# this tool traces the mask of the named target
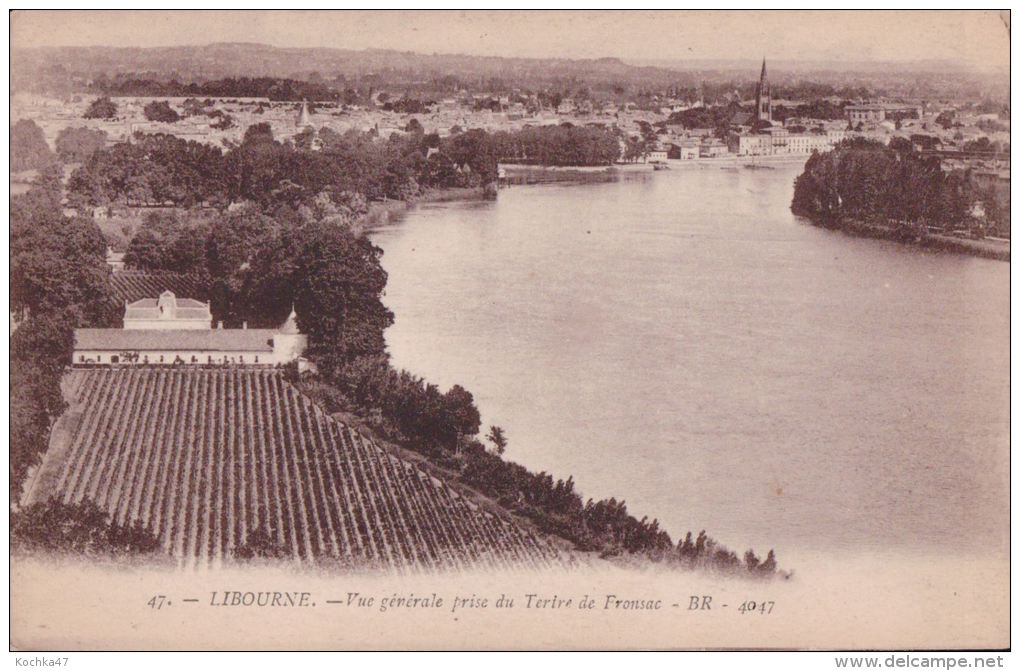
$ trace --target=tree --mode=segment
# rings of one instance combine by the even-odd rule
[[[217,119],[211,125],[212,128],[219,130],[226,130],[234,127],[235,125],[234,119],[231,115],[223,113],[215,115],[210,115]]]
[[[443,403],[444,407],[443,418],[449,429],[448,433],[461,436],[474,436],[478,433],[480,426],[480,414],[474,403],[473,395],[460,385],[454,385],[444,396]]]
[[[356,237],[349,229],[312,221],[294,232],[300,244],[293,281],[299,326],[309,339],[308,353],[327,377],[335,376],[345,364],[360,356],[376,355],[385,352],[383,332],[393,321],[393,315],[381,301],[387,277],[379,261],[382,251],[364,237]]]
[[[152,101],[143,108],[143,112],[146,118],[150,121],[169,123],[175,123],[180,119],[180,115],[176,111],[172,109],[167,101]]]
[[[949,110],[941,112],[935,119],[935,122],[947,130],[955,125],[955,112]]]
[[[125,202],[129,204],[171,203],[188,207],[207,201],[222,201],[224,193],[230,186],[223,178],[224,160],[220,149],[206,144],[185,140],[166,134],[150,134],[136,133],[131,143],[117,143],[107,149],[94,152],[88,160],[71,174],[68,185],[69,196],[92,205],[103,205],[113,202]]]
[[[293,287],[290,283],[293,272],[292,263],[281,258],[277,251],[282,249],[282,225],[253,205],[229,213],[209,229],[205,244],[206,267],[211,281],[213,309],[228,323],[238,325],[247,319],[255,324],[278,325],[286,315],[277,314],[293,299]],[[284,286],[273,295],[265,296],[265,301],[253,299],[255,285],[275,282],[281,277]],[[265,314],[272,309],[272,315]]]
[[[497,455],[502,456],[504,453],[508,443],[504,430],[498,426],[492,425],[486,437],[486,439],[493,443]]]
[[[46,142],[42,129],[32,120],[22,119],[10,127],[10,172],[17,172],[42,168],[53,161],[53,153]]]
[[[305,151],[309,151],[313,149],[316,136],[316,132],[314,128],[306,127],[298,132],[294,139],[294,144],[296,148]]]
[[[242,146],[247,145],[251,146],[263,143],[272,143],[274,140],[272,129],[270,124],[266,122],[259,123],[250,125],[246,130],[242,142]]]
[[[442,146],[441,153],[451,159],[462,175],[461,183],[455,186],[480,186],[495,181],[497,174],[497,164],[492,137],[478,128],[448,137]]]
[[[74,504],[66,504],[54,497],[45,502],[38,503],[11,515],[11,538],[13,543],[32,549],[90,555],[128,554],[132,555],[156,553],[160,546],[159,539],[138,520],[133,524],[117,524],[90,498]]]
[[[420,121],[416,118],[412,117],[407,123],[405,127],[405,131],[412,134],[424,134],[424,129]]]
[[[80,313],[73,307],[33,313],[11,335],[10,364],[10,435],[9,448],[10,470],[9,493],[11,502],[20,498],[24,480],[30,468],[38,463],[47,448],[50,428],[66,406],[60,388],[60,380],[65,366],[71,363],[73,348],[73,328],[80,323]]]
[[[86,128],[68,128],[61,130],[58,134],[56,140],[56,153],[64,163],[81,163],[87,160],[95,152],[105,148],[107,140],[107,133],[102,130],[93,130]]]
[[[115,103],[107,96],[103,96],[93,101],[89,106],[83,116],[87,119],[111,119],[116,117],[118,109]]]
[[[975,188],[966,174],[943,174],[938,159],[916,152],[904,141],[894,140],[888,148],[875,141],[855,139],[843,143],[831,152],[813,155],[806,163],[804,171],[795,181],[792,209],[794,213],[816,219],[837,222],[848,220],[877,223],[884,226],[894,221],[905,238],[917,237],[917,226],[936,224],[955,228],[964,222],[976,196]]]
[[[183,115],[185,117],[203,114],[206,108],[210,106],[213,102],[209,99],[203,101],[196,98],[188,98],[182,103]]]
[[[31,367],[12,360],[10,363],[9,396],[9,500],[13,503],[21,499],[23,484],[30,468],[38,464],[47,447],[50,418],[38,398],[41,394],[36,389],[37,376]],[[14,335],[16,335],[26,328],[26,324],[22,324]]]
[[[913,152],[913,147],[911,143],[908,139],[901,137],[892,137],[888,146],[892,150],[902,154],[909,154]]]
[[[101,232],[92,219],[83,217],[64,217],[60,209],[59,194],[36,186],[27,193],[11,200],[10,265],[12,309],[39,315],[71,307],[82,315],[82,320],[93,323],[108,321],[110,308],[109,293],[109,269],[105,262],[106,242]]]
[[[138,269],[202,275],[206,273],[205,250],[207,231],[202,225],[188,223],[182,223],[174,213],[158,211],[149,214],[131,240],[125,253],[124,260],[127,266]]]

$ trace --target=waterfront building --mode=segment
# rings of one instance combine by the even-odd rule
[[[831,149],[845,134],[822,134],[810,133],[790,134],[786,129],[775,127],[756,133],[730,134],[727,143],[729,152],[740,156],[791,155],[809,154],[815,151],[825,151]]]
[[[849,125],[855,128],[860,124],[877,124],[889,119],[893,119],[904,117],[921,118],[921,111],[916,106],[885,104],[862,104],[860,105],[848,105],[845,109]]]
[[[699,158],[701,142],[695,138],[683,140],[677,144],[679,158],[682,160],[690,160]]]
[[[831,128],[826,131],[826,137],[830,146],[834,146],[840,142],[850,137],[850,133],[845,129],[835,129]]]
[[[648,157],[649,162],[653,162],[666,163],[668,156],[668,152],[664,149],[656,149],[649,152]]]
[[[727,145],[730,153],[742,156],[768,155],[772,154],[772,136],[768,134],[740,133],[739,134],[733,133],[728,138]]]
[[[713,158],[723,156],[728,153],[728,149],[725,143],[715,137],[703,139],[699,149],[699,156],[703,158]]]
[[[823,134],[798,134],[788,136],[786,152],[792,154],[809,154],[815,151],[824,151],[830,149],[832,145],[827,135]]]

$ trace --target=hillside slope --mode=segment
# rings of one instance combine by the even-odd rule
[[[565,561],[557,549],[510,519],[485,512],[436,478],[390,454],[324,412],[271,369],[97,368],[70,370],[63,385],[68,396],[70,427],[54,436],[67,444],[52,444],[22,503],[27,505],[53,497],[69,503],[91,498],[119,524],[140,521],[158,536],[163,551],[183,565],[221,564],[232,560],[238,551],[259,547],[263,553],[302,563],[381,566],[403,569],[521,566],[543,568]]]

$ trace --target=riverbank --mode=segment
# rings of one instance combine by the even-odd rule
[[[405,212],[410,206],[420,203],[430,203],[481,200],[487,200],[493,198],[495,193],[494,187],[468,188],[456,188],[428,189],[411,200],[387,200],[370,202],[364,221],[364,226],[369,227],[387,224],[392,218]]]
[[[601,183],[618,181],[623,174],[638,172],[651,172],[657,169],[689,169],[720,168],[731,170],[740,168],[769,170],[778,167],[794,164],[803,164],[811,155],[795,155],[743,156],[730,155],[719,157],[688,159],[669,159],[664,163],[657,164],[647,163],[620,163],[609,166],[581,166],[575,167],[510,164],[501,164],[500,168],[504,175],[500,181],[501,185],[525,185],[555,183]]]
[[[960,238],[948,235],[905,229],[901,227],[888,226],[849,219],[817,220],[807,217],[814,225],[835,230],[839,230],[854,236],[889,240],[930,250],[962,254],[1006,262],[1010,262],[1010,243],[983,239]]]
[[[512,164],[500,164],[501,175],[500,180],[500,185],[528,185],[566,182],[571,183],[601,183],[617,181],[622,166],[588,166],[570,167]],[[652,168],[647,166],[648,171]]]
[[[1010,243],[994,241],[983,239],[973,239],[959,238],[943,235],[929,234],[922,243],[925,247],[960,253],[968,254],[984,258],[1010,262]]]
[[[796,164],[802,165],[810,158],[810,154],[784,154],[753,156],[749,155],[743,156],[729,154],[724,156],[712,157],[701,157],[694,159],[668,159],[666,165],[671,169],[677,168],[710,167],[723,167],[727,168],[744,167],[751,169],[771,169],[775,166],[786,166]]]

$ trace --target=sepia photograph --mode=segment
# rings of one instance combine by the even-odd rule
[[[13,10],[9,12],[9,441],[10,653],[26,656],[59,651],[638,650],[827,650],[831,667],[939,666],[1000,667],[1010,641],[1010,10],[399,10],[137,10]]]

